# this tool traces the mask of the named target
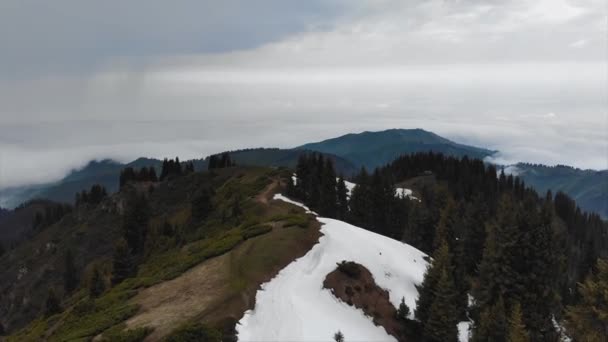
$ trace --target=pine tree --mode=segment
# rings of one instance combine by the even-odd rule
[[[494,305],[488,306],[481,312],[480,317],[473,330],[472,342],[504,342],[507,337],[507,321],[505,315],[505,310],[503,298],[501,296]]]
[[[487,235],[482,259],[479,269],[480,276],[479,285],[476,289],[475,297],[480,308],[484,308],[495,303],[499,297],[507,297],[514,300],[521,300],[517,296],[523,288],[522,281],[522,275],[518,269],[525,258],[521,252],[519,222],[521,222],[521,212],[519,207],[514,204],[511,196],[506,196],[501,199],[496,220],[487,225]]]
[[[212,201],[212,192],[208,189],[202,189],[193,199],[191,205],[192,216],[194,220],[199,221],[206,219],[211,212],[213,208]]]
[[[529,335],[524,324],[520,304],[516,302],[513,306],[509,319],[508,324],[509,324],[507,337],[506,342],[529,342],[530,340]]]
[[[66,251],[65,258],[64,281],[64,289],[66,293],[71,293],[77,287],[78,283],[78,276],[76,267],[74,261],[74,259],[71,248]]]
[[[60,300],[59,299],[56,293],[53,288],[50,288],[48,292],[48,293],[45,306],[45,314],[46,316],[50,316],[58,313],[61,312]]]
[[[140,195],[136,195],[135,197],[131,198],[123,218],[123,231],[124,237],[127,242],[128,246],[132,253],[139,254],[143,252],[144,246],[148,231],[149,210],[146,198]]]
[[[89,284],[89,296],[93,298],[96,298],[100,296],[105,290],[105,284],[102,273],[101,272],[98,267],[94,267],[92,273]]]
[[[348,191],[343,177],[340,176],[337,183],[336,189],[337,195],[336,193],[337,199],[337,213],[336,217],[340,220],[346,220],[348,212]]]
[[[575,305],[567,307],[566,314],[566,324],[567,332],[577,341],[595,342],[606,341],[608,338],[608,260],[598,259],[597,264],[597,275],[590,274],[584,282],[580,284],[578,289],[581,299],[579,303]]]
[[[134,276],[136,272],[136,268],[132,257],[125,239],[119,239],[114,246],[113,263],[112,284],[117,284],[130,277]]]
[[[407,320],[409,317],[410,311],[409,307],[405,304],[404,297],[402,297],[402,299],[396,314],[397,315],[397,319],[403,321]]]
[[[334,341],[337,342],[345,342],[344,336],[342,332],[341,331],[337,331],[334,335]]]
[[[372,218],[370,209],[372,204],[371,201],[371,193],[369,176],[366,170],[362,169],[356,179],[356,186],[352,189],[349,205],[350,211],[349,222],[359,227],[369,227],[372,222]]]
[[[336,186],[337,188],[336,176],[332,161],[328,157],[322,166],[320,177],[320,197],[319,210],[321,215],[327,217],[336,217],[337,209],[337,195]]]
[[[447,270],[443,269],[441,273],[440,278],[435,290],[435,297],[428,313],[428,319],[424,324],[424,334],[430,341],[445,342],[454,342],[458,340],[457,323],[458,323],[456,301],[457,293],[451,276]]]
[[[443,271],[451,272],[452,268],[450,261],[450,255],[448,246],[445,242],[434,252],[433,259],[426,271],[422,284],[417,287],[419,295],[416,304],[416,309],[415,313],[416,317],[424,327],[429,317],[431,305],[434,303],[436,294],[436,289]]]

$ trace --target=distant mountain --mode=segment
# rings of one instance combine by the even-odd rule
[[[74,170],[61,180],[57,182],[38,185],[18,187],[3,189],[0,195],[0,206],[13,208],[26,201],[36,198],[42,198],[58,202],[73,203],[76,192],[88,189],[95,184],[102,184],[110,194],[118,191],[120,171],[126,167],[140,168],[144,167],[155,167],[158,175],[160,174],[162,163],[160,159],[146,158],[140,158],[126,164],[111,160],[91,161],[82,169]],[[269,148],[257,148],[244,150],[230,151],[231,157],[239,165],[285,167],[295,167],[299,156],[310,151],[304,150]],[[352,163],[340,157],[327,154],[326,156],[333,160],[338,172],[347,175],[353,174],[358,168]],[[192,160],[196,170],[202,170],[207,168],[207,159]]]
[[[56,182],[38,185],[18,187],[3,189],[0,195],[0,205],[10,208],[14,207],[28,200],[35,198],[43,198],[58,202],[72,203],[76,193],[84,189],[88,189],[94,184],[100,184],[106,187],[109,192],[115,192],[118,188],[119,175],[121,170],[125,167],[130,166],[136,167],[149,166],[159,167],[162,162],[155,159],[141,158],[127,164],[120,163],[112,160],[92,161],[87,164],[84,168],[78,170],[74,170],[61,180]]]
[[[578,206],[587,211],[595,212],[604,218],[608,218],[608,170],[597,171],[595,170],[584,170],[568,166],[560,165],[552,167],[541,165],[522,163],[509,167],[508,171],[520,177],[529,185],[535,188],[538,192],[543,193],[550,189],[554,192],[561,191],[567,194],[575,200]]]
[[[431,132],[420,129],[392,129],[378,132],[366,132],[355,134],[349,134],[315,143],[309,143],[296,148],[305,149],[334,154],[348,160],[358,166],[364,166],[370,170],[386,164],[404,154],[433,151],[453,156],[466,156],[482,159],[495,153],[495,151],[456,143]]]

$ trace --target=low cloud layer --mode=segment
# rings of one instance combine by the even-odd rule
[[[62,0],[46,4],[28,0],[10,1],[0,3],[0,43],[5,53],[0,55],[0,188],[55,180],[92,159],[114,158],[125,162],[140,156],[196,158],[224,150],[260,146],[290,147],[347,133],[392,128],[423,128],[463,143],[500,150],[495,161],[505,163],[523,161],[601,169],[608,168],[608,87],[606,57],[606,7],[602,0],[417,1],[286,1],[264,0],[255,6],[243,1],[113,2],[96,3]]]

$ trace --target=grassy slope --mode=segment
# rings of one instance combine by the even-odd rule
[[[217,188],[215,198],[216,211],[204,222],[192,225],[188,199],[198,186],[206,182],[204,174],[189,175],[159,186],[151,195],[150,202],[156,214],[151,220],[152,227],[166,220],[178,225],[190,222],[189,243],[182,247],[172,247],[168,241],[164,250],[154,252],[140,267],[137,277],[128,280],[108,291],[100,298],[92,300],[82,291],[65,300],[63,313],[51,317],[37,319],[13,335],[10,340],[21,341],[38,340],[44,337],[52,341],[89,339],[105,331],[105,336],[113,340],[125,337],[124,327],[128,319],[130,337],[141,337],[150,332],[148,328],[159,328],[151,333],[151,338],[162,337],[181,324],[191,321],[204,322],[218,328],[233,325],[247,308],[252,307],[255,291],[262,282],[267,281],[283,267],[296,257],[304,254],[317,239],[318,229],[303,229],[290,223],[296,222],[305,227],[314,227],[316,222],[300,210],[275,200],[265,203],[256,197],[281,171],[258,168],[236,168],[222,171],[212,181],[222,183]],[[219,261],[220,268],[209,268],[214,271],[221,270],[217,277],[224,286],[218,288],[206,304],[174,320],[169,324],[160,324],[172,311],[161,303],[171,303],[171,295],[189,293],[175,290],[184,285],[180,278],[189,280],[194,289],[212,278],[203,268]],[[229,205],[234,196],[242,196],[244,216],[239,220],[222,224],[218,219],[220,211]],[[30,244],[43,244],[61,229],[68,235],[74,234],[74,229],[91,230],[61,222],[39,235]],[[108,264],[111,250],[91,256],[93,262]],[[59,249],[76,242],[61,236],[54,248]],[[182,297],[181,303],[187,304],[201,295],[200,291],[191,291],[191,297]],[[35,247],[27,245],[16,251],[25,251]],[[104,232],[103,227],[97,227],[96,231]],[[45,266],[32,266],[38,270]],[[176,311],[186,311],[177,306]],[[110,241],[112,234],[105,234]],[[159,291],[164,286],[166,291]]]

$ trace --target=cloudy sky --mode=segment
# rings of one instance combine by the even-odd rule
[[[346,133],[391,128],[423,128],[460,142],[501,150],[497,160],[504,163],[521,161],[568,164],[583,168],[608,169],[608,6],[605,0],[285,0],[161,1],[4,0],[0,2],[0,188],[54,180],[91,159],[114,158],[125,162],[139,156],[197,158],[223,150],[259,146],[290,147]]]

